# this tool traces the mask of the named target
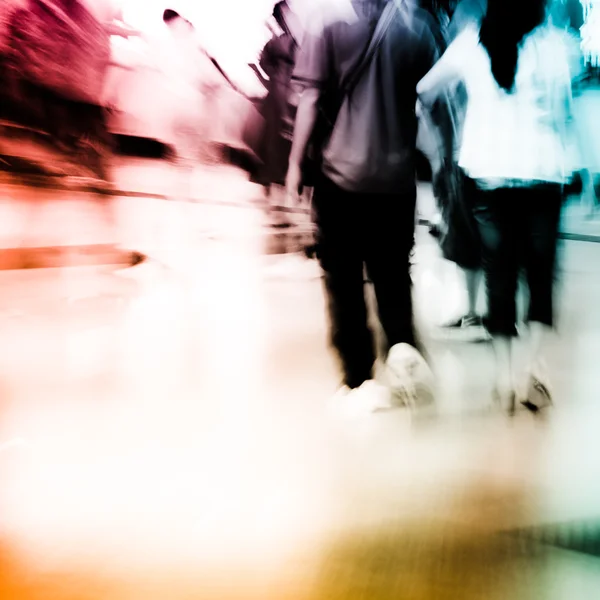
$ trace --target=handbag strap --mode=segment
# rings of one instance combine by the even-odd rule
[[[404,4],[405,0],[389,0],[386,5],[377,23],[367,48],[361,60],[352,72],[347,76],[346,80],[340,88],[344,98],[350,94],[359,81],[362,75],[373,59],[383,40],[396,16],[396,11],[401,10]]]

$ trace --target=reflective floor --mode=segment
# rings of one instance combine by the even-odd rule
[[[346,422],[327,408],[338,383],[337,365],[327,345],[324,299],[317,265],[299,255],[277,255],[278,244],[266,233],[264,212],[255,206],[239,208],[129,198],[117,203],[121,235],[151,259],[136,269],[84,269],[0,272],[0,598],[12,600],[357,599],[586,599],[598,596],[600,564],[593,556],[539,543],[521,532],[532,526],[600,518],[600,455],[598,451],[600,324],[600,244],[563,243],[559,332],[548,348],[557,406],[549,421],[539,422],[524,414],[510,421],[490,405],[490,348],[438,340],[435,325],[461,311],[461,285],[455,268],[439,259],[434,242],[420,228],[414,270],[418,318],[440,385],[438,419],[416,424],[401,409]],[[79,219],[56,219],[56,226],[78,231]],[[25,192],[12,190],[14,204]]]

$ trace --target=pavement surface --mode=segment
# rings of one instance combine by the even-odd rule
[[[242,173],[225,167],[210,181],[195,175],[206,201],[181,201],[174,186],[161,195],[114,196],[108,204],[96,194],[11,184],[2,186],[0,245],[5,248],[118,243],[148,257],[135,268],[89,267],[0,271],[0,598],[14,600],[361,599],[594,599],[600,586],[600,565],[595,551],[600,510],[600,455],[598,451],[600,324],[600,244],[562,241],[557,333],[546,347],[557,407],[544,423],[522,413],[510,421],[491,404],[491,349],[485,344],[469,344],[441,336],[438,325],[461,312],[465,300],[458,272],[443,260],[424,227],[418,228],[414,273],[416,316],[438,380],[437,418],[425,424],[399,410],[347,420],[329,404],[340,378],[327,341],[326,306],[318,264],[301,256],[307,222],[289,231],[274,232],[252,186]],[[144,191],[161,177],[147,162],[123,167]],[[433,209],[430,190],[424,185],[419,194],[420,213],[426,217]]]

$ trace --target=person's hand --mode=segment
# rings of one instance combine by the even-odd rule
[[[289,200],[299,204],[301,200],[302,188],[302,174],[300,166],[298,163],[290,163],[286,179],[286,193]]]

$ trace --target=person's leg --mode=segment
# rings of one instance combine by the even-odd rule
[[[363,225],[365,229],[365,259],[369,278],[373,282],[380,321],[389,348],[404,342],[415,347],[416,339],[413,324],[412,285],[410,270],[410,260],[414,242],[416,193],[411,191],[403,195],[385,196],[370,196],[368,203],[363,209]]]
[[[492,343],[495,359],[494,392],[497,401],[506,409],[512,412],[514,409],[514,391],[515,387],[513,369],[513,337],[502,334],[496,334],[492,336]]]
[[[582,188],[581,199],[587,216],[591,217],[596,215],[599,205],[599,201],[596,192],[594,177],[588,168],[582,172]]]
[[[319,249],[319,257],[324,274],[324,280],[329,309],[331,341],[340,358],[344,375],[344,384],[351,389],[357,388],[372,377],[372,371],[375,359],[372,336],[368,324],[363,278],[363,262],[361,238],[364,234],[358,211],[359,197],[342,190],[324,177],[314,190],[313,203]]]
[[[464,271],[466,287],[468,307],[467,317],[475,318],[478,316],[477,309],[477,304],[482,275],[481,269],[475,269],[465,268]]]
[[[362,220],[365,231],[365,260],[369,277],[374,286],[379,318],[387,343],[387,354],[385,368],[386,383],[390,392],[389,400],[393,405],[417,408],[431,407],[435,399],[435,383],[433,374],[424,357],[414,329],[412,300],[411,259],[414,242],[416,190],[388,197],[372,195],[368,198]]]
[[[525,238],[524,259],[530,298],[528,315],[529,329],[525,358],[524,370],[527,378],[545,379],[543,351],[547,335],[554,326],[554,305],[553,301],[558,232],[562,202],[562,192],[560,186],[549,185],[530,190],[528,199],[531,209],[529,213],[528,234]]]
[[[543,323],[535,321],[529,321],[529,330],[527,340],[527,344],[524,358],[525,362],[524,368],[527,373],[539,372],[543,362],[543,350],[548,333],[551,331],[551,327]]]
[[[474,205],[477,195],[477,187],[473,180],[465,175],[462,178],[462,192],[456,200],[454,211],[448,214],[455,214],[448,226],[452,228],[448,233],[448,237],[442,244],[442,249],[446,258],[456,263],[463,277],[466,303],[466,310],[461,317],[445,324],[445,328],[456,329],[461,329],[465,332],[469,331],[469,335],[481,336],[482,340],[487,338],[482,330],[482,320],[477,308],[480,287],[483,273],[481,267],[481,244],[479,232],[473,215]]]
[[[518,274],[518,262],[517,247],[519,214],[514,214],[518,204],[512,196],[519,191],[507,189],[489,191],[480,191],[474,213],[481,237],[483,266],[485,271],[488,302],[487,326],[491,335],[495,356],[495,389],[502,402],[508,401],[514,388],[513,381],[511,349],[512,341],[516,334],[516,297]]]
[[[463,196],[465,220],[466,225],[465,230],[465,235],[468,252],[467,255],[469,259],[463,266],[465,273],[466,286],[468,305],[468,312],[478,324],[481,324],[481,317],[477,306],[484,273],[482,266],[482,246],[480,232],[474,214],[474,208],[478,198],[479,193],[475,182],[465,174],[463,178]]]
[[[423,355],[414,328],[413,317],[411,269],[411,257],[414,241],[416,191],[387,197],[373,195],[367,197],[361,220],[365,231],[365,260],[369,277],[373,284],[377,303],[378,316],[386,339],[387,351],[385,371],[386,383],[390,392],[389,401],[394,405],[416,408],[431,406],[434,400],[434,377]]]

